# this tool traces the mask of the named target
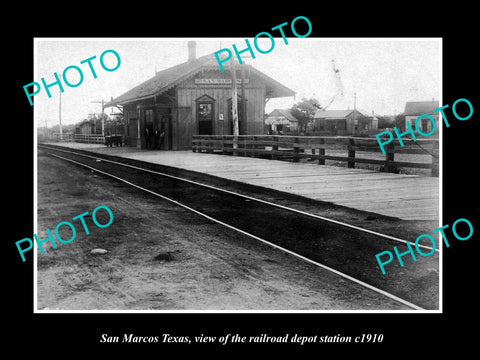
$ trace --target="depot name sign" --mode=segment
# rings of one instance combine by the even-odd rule
[[[195,84],[200,85],[231,85],[232,83],[232,79],[226,79],[228,78],[222,79],[218,79],[202,78],[199,78],[195,79]],[[236,79],[236,80],[237,85],[242,83],[241,79]],[[245,79],[244,83],[247,84],[249,83],[249,79]]]

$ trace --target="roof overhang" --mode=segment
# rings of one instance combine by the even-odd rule
[[[195,68],[176,78],[158,86],[155,85],[157,74],[156,76],[145,81],[112,100],[104,105],[106,107],[110,107],[119,105],[123,105],[151,98],[158,96],[198,73],[204,70],[218,70],[218,66],[213,66],[207,62]],[[295,96],[295,92],[262,72],[250,66],[249,65],[249,70],[265,81],[266,89],[265,97],[272,98]]]

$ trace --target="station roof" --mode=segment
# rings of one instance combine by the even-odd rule
[[[153,77],[134,87],[116,98],[105,104],[105,107],[118,105],[122,105],[128,103],[153,97],[161,94],[198,73],[203,70],[220,70],[217,61],[213,53],[185,62],[159,72]],[[294,96],[295,92],[277,81],[256,69],[250,66],[249,69],[250,72],[256,74],[265,81],[267,88],[266,95],[270,98]]]

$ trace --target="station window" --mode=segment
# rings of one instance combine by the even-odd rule
[[[214,135],[215,104],[215,99],[205,94],[195,100],[196,104],[196,118],[198,125],[198,135]]]
[[[199,127],[199,135],[213,135],[213,119],[214,121],[213,112],[213,102],[197,102],[197,116]]]
[[[212,119],[212,103],[199,103],[198,106],[198,111],[199,121],[211,121]]]

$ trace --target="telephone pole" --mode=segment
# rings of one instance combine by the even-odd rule
[[[233,149],[237,149],[238,147],[238,137],[239,133],[238,120],[238,112],[237,95],[236,72],[235,60],[232,60],[231,64],[232,80],[232,108],[233,130],[233,136],[234,134],[233,143]],[[235,151],[234,154],[235,156]]]
[[[353,115],[354,121],[354,132],[356,135],[358,127],[358,122],[356,114],[356,92],[354,92],[354,117]]]
[[[245,95],[246,97],[245,90],[245,66],[241,66],[241,95],[242,99],[241,103],[242,119],[244,129],[246,128],[247,120],[246,104]]]
[[[63,141],[63,134],[61,118],[61,92],[60,90],[59,97],[59,129],[60,141]]]
[[[104,121],[104,101],[103,99],[100,101],[91,101],[91,103],[101,103],[102,107],[101,119],[102,129],[101,135],[104,136],[104,124],[105,126]]]
[[[235,59],[231,60],[232,84],[232,109],[233,129],[233,133],[234,137],[233,142],[233,148],[238,149],[239,124],[238,111],[238,105],[237,96],[238,98],[237,83],[236,70]],[[242,100],[241,104],[242,116],[243,125],[245,130],[246,122],[246,110],[245,95],[246,97],[245,88],[245,64],[241,64],[241,82]],[[250,59],[252,56],[245,56],[245,58]]]

